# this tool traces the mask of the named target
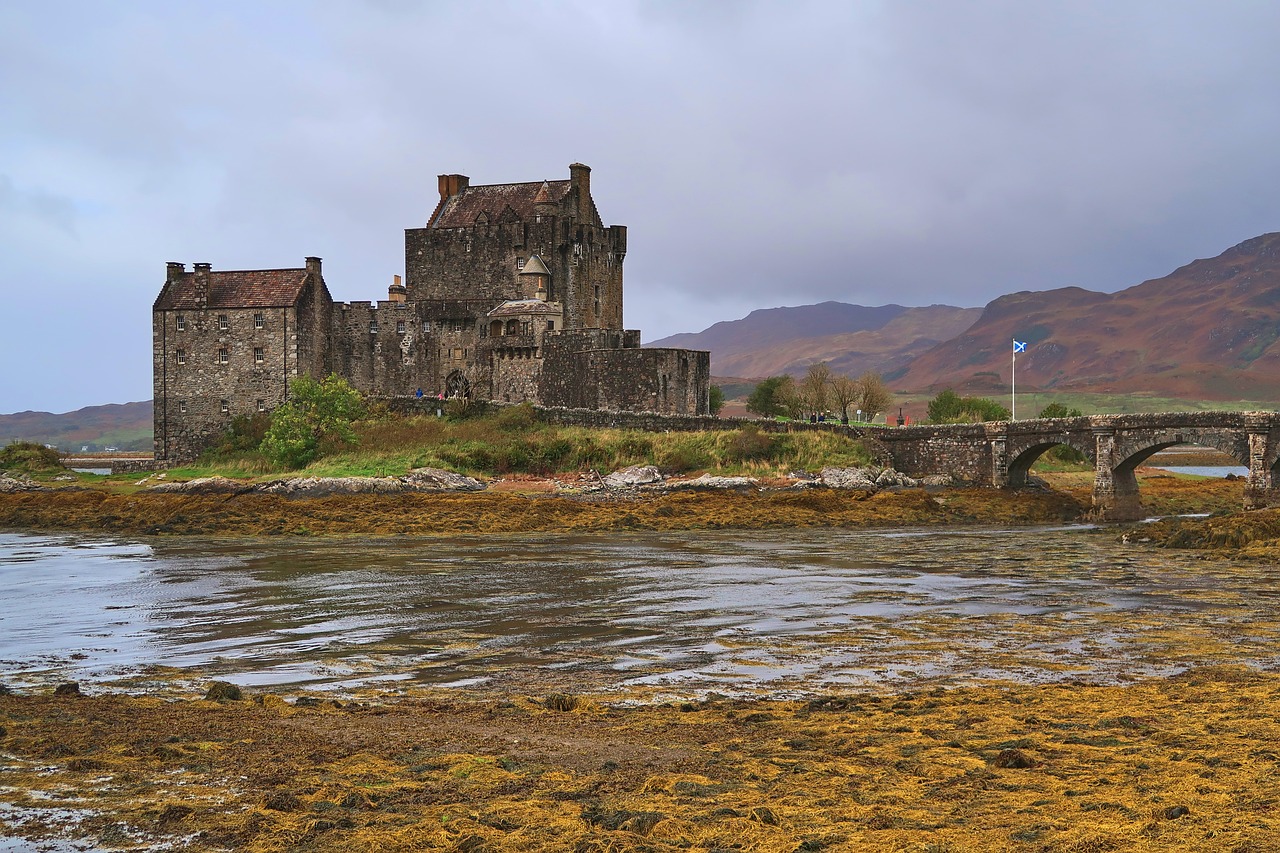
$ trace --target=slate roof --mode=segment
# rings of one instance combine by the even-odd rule
[[[209,286],[206,307],[210,309],[222,308],[283,307],[294,305],[307,281],[307,270],[303,268],[290,269],[229,271],[212,271],[208,273]],[[194,272],[183,272],[174,284],[167,284],[153,306],[156,310],[199,309]]]
[[[562,309],[559,303],[551,303],[536,299],[506,301],[489,312],[486,316],[493,317],[547,314],[562,314]]]
[[[504,220],[504,215],[508,207],[522,221],[532,221],[534,216],[534,205],[545,185],[550,201],[559,203],[570,190],[571,184],[570,180],[557,180],[504,184],[469,186],[457,195],[443,201],[428,226],[435,228],[456,228],[473,226],[482,212],[488,216],[488,221],[496,223]]]
[[[529,257],[524,266],[520,271],[519,275],[542,275],[551,276],[550,272],[538,254],[535,253]]]

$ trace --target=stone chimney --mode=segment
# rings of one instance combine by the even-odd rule
[[[185,265],[180,262],[168,262],[166,265],[166,284],[171,286],[176,284],[181,280],[181,276],[185,273]]]
[[[312,256],[308,256],[305,260],[305,266],[308,276],[321,277],[321,258]]]
[[[571,188],[575,190],[577,194],[578,212],[577,216],[579,223],[590,222],[591,218],[590,183],[590,167],[580,163],[574,163],[569,165]]]
[[[193,263],[195,292],[197,303],[200,308],[207,307],[209,291],[209,277],[211,270],[211,263]]]
[[[393,276],[393,282],[388,289],[388,301],[396,303],[405,303],[407,300],[407,289],[403,283],[400,275],[397,274]]]
[[[464,175],[455,174],[438,176],[440,197],[443,201],[458,194],[469,186],[469,177]]]

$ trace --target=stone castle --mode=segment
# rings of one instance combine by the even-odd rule
[[[623,265],[627,244],[626,226],[604,226],[590,192],[590,168],[573,163],[568,180],[472,186],[465,175],[439,176],[440,199],[424,227],[405,230],[405,280],[395,275],[386,301],[334,303],[322,277],[320,258],[308,257],[303,268],[215,272],[208,263],[168,263],[165,283],[153,306],[154,442],[157,460],[176,461],[193,458],[226,428],[236,415],[266,412],[287,400],[292,377],[336,374],[369,396],[430,395],[586,409],[700,415],[709,413],[709,352],[639,347],[640,331],[623,329]]]

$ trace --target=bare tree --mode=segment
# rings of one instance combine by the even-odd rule
[[[878,413],[887,411],[892,402],[892,396],[887,386],[879,374],[874,372],[867,372],[858,378],[857,383],[859,387],[859,407],[863,413],[865,420],[869,421]]]
[[[858,381],[846,375],[840,374],[832,377],[830,385],[831,397],[840,414],[842,423],[847,424],[849,420],[848,412],[851,405],[860,400],[862,388]]]
[[[831,369],[826,362],[819,362],[810,365],[805,376],[799,384],[800,396],[809,412],[815,415],[826,411],[829,394],[828,387],[832,377]]]

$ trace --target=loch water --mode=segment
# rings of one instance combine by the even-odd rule
[[[36,689],[71,680],[90,690],[159,691],[188,688],[213,678],[275,691],[448,688],[482,692],[563,689],[690,695],[707,693],[793,695],[902,683],[959,683],[981,679],[1115,681],[1225,662],[1268,668],[1280,666],[1280,569],[1119,540],[1113,529],[1063,528],[894,531],[808,530],[390,539],[134,539],[78,535],[0,534],[0,684]]]

